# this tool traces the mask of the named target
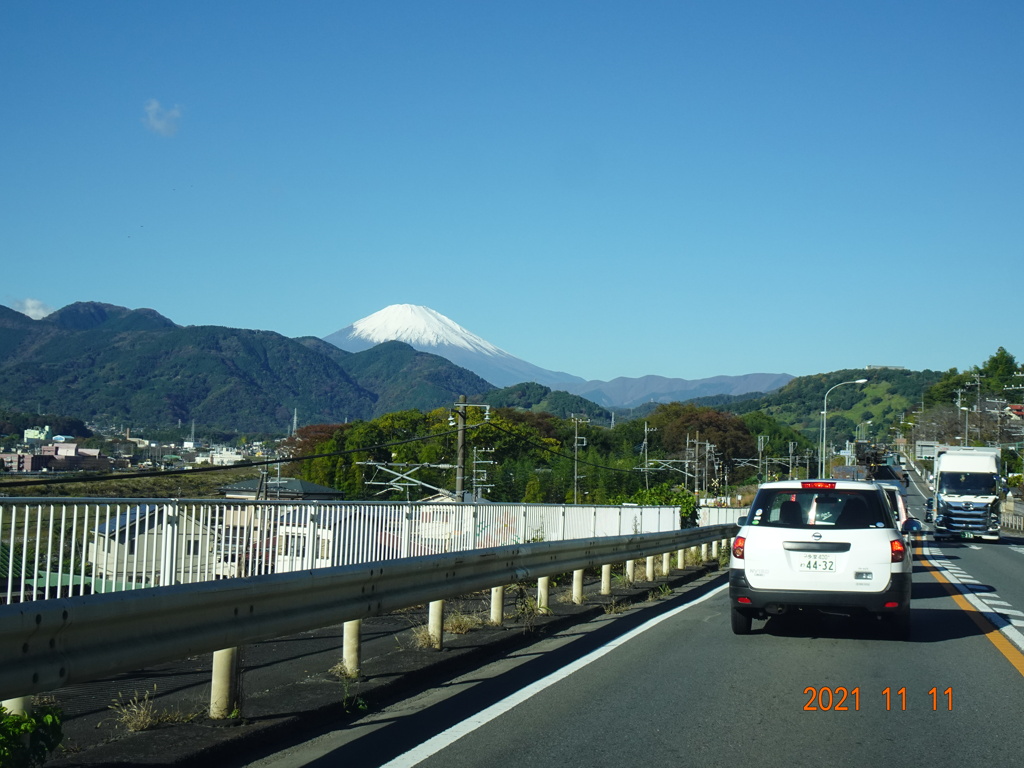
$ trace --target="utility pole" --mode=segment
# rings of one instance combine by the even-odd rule
[[[657,428],[651,428],[646,420],[644,426],[644,439],[642,445],[645,486],[648,491],[649,489],[649,444],[648,435],[653,432],[657,431]]]
[[[578,448],[587,446],[586,437],[579,437],[579,424],[589,424],[590,420],[584,417],[577,417],[573,414],[571,417],[574,423],[575,436],[574,443],[574,504],[578,504],[579,484],[580,475],[578,473]]]
[[[465,443],[466,421],[466,403],[467,399],[465,395],[460,395],[459,400],[455,408],[455,413],[457,425],[457,446],[455,491],[459,501],[464,501],[464,494],[466,454]]]

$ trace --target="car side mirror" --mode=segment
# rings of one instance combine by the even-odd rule
[[[740,516],[737,521],[737,525],[741,526],[741,527],[746,525],[747,523],[747,517],[745,514],[744,516]]]
[[[913,534],[920,533],[923,529],[921,522],[915,518],[911,518],[904,521],[901,529],[903,534]]]

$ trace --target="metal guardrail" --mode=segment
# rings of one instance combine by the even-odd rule
[[[372,563],[67,598],[0,606],[0,700],[21,697],[197,654],[207,653],[363,618],[500,585],[659,554],[731,538],[738,529],[732,524],[662,533],[543,542]]]

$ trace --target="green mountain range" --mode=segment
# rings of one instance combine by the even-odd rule
[[[128,308],[80,301],[37,321],[0,305],[0,410],[68,414],[99,425],[164,427],[193,421],[205,427],[231,431],[283,433],[289,428],[296,410],[302,423],[338,423],[405,409],[428,409],[452,403],[461,395],[482,395],[495,388],[486,381],[440,357],[416,351],[402,342],[391,342],[357,353],[347,353],[317,338],[290,339],[274,332],[209,326],[180,326],[153,310]]]

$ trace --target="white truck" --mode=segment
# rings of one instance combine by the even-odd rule
[[[935,507],[934,540],[979,538],[998,542],[1000,535],[1001,496],[1000,489],[1000,452],[998,448],[969,447],[947,449],[936,456],[934,473]]]

